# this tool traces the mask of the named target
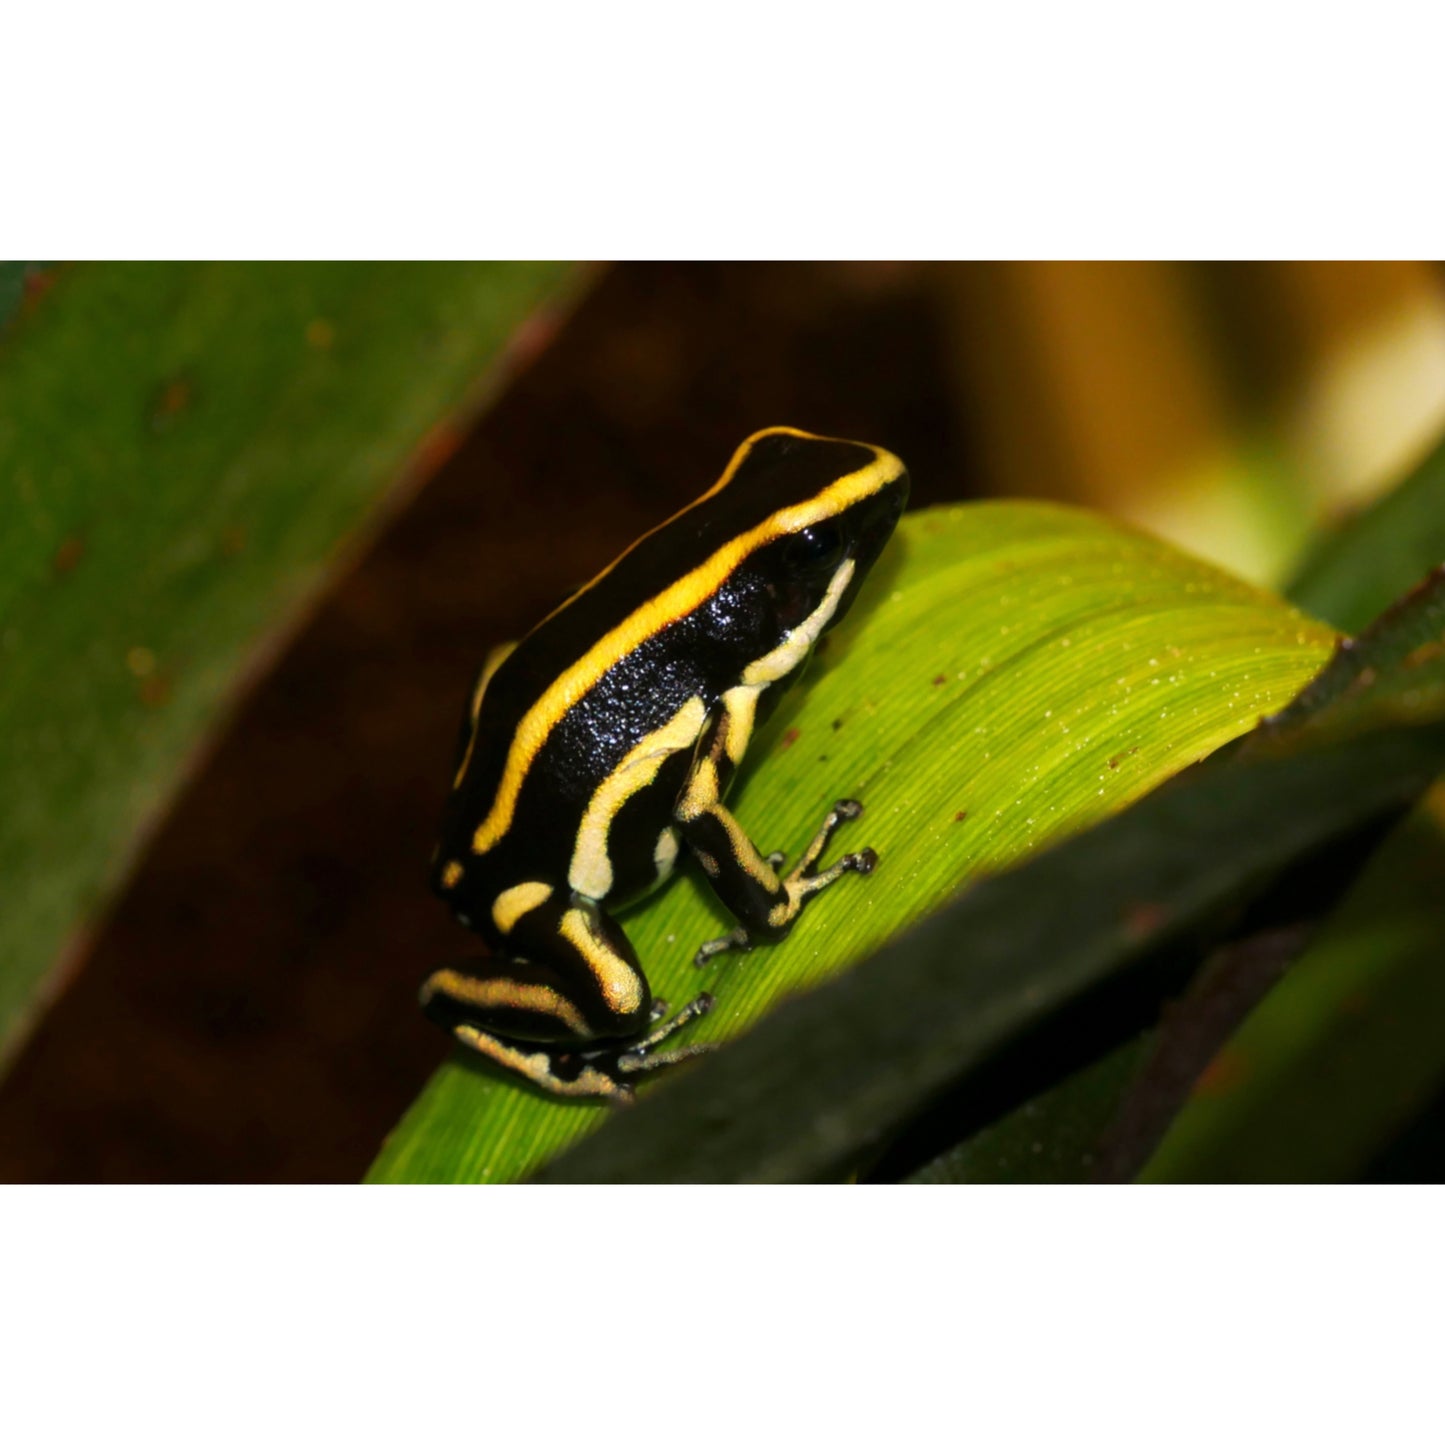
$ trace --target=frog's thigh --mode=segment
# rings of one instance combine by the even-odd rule
[[[542,884],[526,884],[509,891],[513,899],[531,889],[541,901],[519,913],[509,912],[505,893],[493,913],[507,940],[509,953],[435,972],[423,987],[422,1000],[430,1016],[454,1031],[459,1024],[481,1025],[507,1038],[562,1044],[628,1037],[647,1026],[651,1002],[646,980],[625,934],[591,901],[552,893]]]

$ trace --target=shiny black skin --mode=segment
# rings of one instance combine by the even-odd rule
[[[665,723],[691,696],[700,696],[711,714],[749,664],[768,653],[817,608],[843,559],[853,557],[856,570],[829,625],[840,622],[891,534],[908,499],[907,473],[814,526],[753,550],[699,605],[668,623],[611,666],[596,685],[563,715],[533,762],[521,789],[513,822],[504,837],[480,858],[471,854],[471,838],[491,804],[517,722],[553,680],[619,622],[727,543],[782,509],[810,499],[839,477],[869,464],[872,448],[825,439],[765,434],[755,444],[726,486],[646,536],[605,573],[531,631],[495,673],[484,696],[471,764],[446,805],[433,885],[468,925],[496,947],[502,942],[490,918],[493,899],[518,882],[539,879],[565,885],[578,826],[595,788],[639,740]],[[694,764],[694,752],[670,757],[651,784],[632,797],[618,813],[609,836],[615,883],[606,898],[610,908],[647,892],[660,881],[653,857],[658,835],[673,823],[675,805]],[[760,724],[803,670],[802,666],[764,690],[757,709]],[[451,858],[466,860],[465,877],[453,890],[441,886],[440,869]]]

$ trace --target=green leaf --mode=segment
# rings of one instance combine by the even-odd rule
[[[1140,1177],[1148,1181],[1316,1181],[1353,1179],[1445,1082],[1445,974],[1439,966],[1445,950],[1445,785],[1439,785],[1385,843],[1319,936],[1215,1058]],[[1343,627],[1355,628],[1445,558],[1445,446],[1442,442],[1399,488],[1324,542],[1306,564],[1292,590],[1296,598]]]
[[[1121,1046],[993,1123],[985,1126],[910,1175],[906,1182],[923,1184],[992,1183],[1047,1183],[1087,1180],[1096,1162],[1096,1149],[1118,1106],[1123,1087],[1145,1059],[1153,1033],[1145,1033]]]
[[[991,1067],[1008,1059],[1028,1095],[1056,1076],[1046,1048],[1018,1051],[1046,1024],[1089,1030],[1099,1056],[1134,1025],[1117,1007],[1124,985],[1155,1009],[1199,956],[1200,936],[1287,867],[1374,826],[1414,801],[1445,761],[1445,581],[1444,577],[1389,614],[1352,648],[1340,648],[1330,666],[1281,718],[1268,720],[1249,739],[1094,829],[978,886],[826,987],[790,1002],[732,1046],[699,1064],[542,1172],[547,1181],[800,1180],[834,1177],[946,1088],[983,1079]]]
[[[1405,590],[1445,560],[1445,443],[1443,439],[1400,486],[1322,541],[1304,564],[1288,592],[1296,604],[1350,632],[1365,626]]]
[[[1441,1042],[1445,994],[1445,790],[1438,789],[1386,840],[1325,930],[1216,1057],[1139,1177],[1146,1182],[1188,1181],[1317,1182],[1356,1179],[1376,1153],[1445,1082],[1445,1049]]]
[[[729,926],[694,878],[687,876],[625,921],[657,991],[679,1004],[705,985],[719,1005],[688,1033],[691,1040],[732,1038],[786,997],[840,973],[910,923],[944,904],[967,880],[1003,867],[1122,808],[1283,704],[1320,667],[1334,635],[1277,599],[1145,536],[1072,509],[986,502],[908,516],[865,601],[830,639],[813,678],[755,745],[736,803],[741,822],[764,848],[799,849],[837,796],[859,796],[868,808],[841,846],[873,845],[882,859],[873,878],[847,880],[813,906],[785,943],[694,971],[689,962],[698,943]],[[374,1180],[502,1180],[522,1177],[607,1118],[598,1106],[550,1101],[460,1055],[440,1070],[384,1148],[369,1177]],[[679,1079],[660,1088],[663,1097],[689,1082]]]
[[[1433,1016],[1427,1008],[1398,1006],[1406,996],[1419,1005],[1430,999],[1445,941],[1433,900],[1439,814],[1445,809],[1445,789],[1438,789],[1433,810],[1401,826],[1407,837],[1387,843],[1385,861],[1369,867],[1347,896],[1340,915],[1295,962],[1286,981],[1257,1004],[1256,1013],[1207,1073],[1197,1099],[1186,1102],[1160,1156],[1142,1177],[1159,1179],[1350,1178],[1440,1073],[1439,1051],[1415,1035],[1414,1023]],[[1397,489],[1323,539],[1306,562],[1290,591],[1290,600],[1343,629],[1358,631],[1445,558],[1445,446],[1442,442]],[[1124,1097],[1153,1087],[1138,1071],[1157,1049],[1178,1051],[1150,1034],[985,1130],[976,1143],[967,1139],[920,1176],[920,1181],[977,1182],[1014,1178],[1081,1180],[1096,1169],[1106,1128]],[[1342,1108],[1350,1124],[1333,1133],[1329,1122]],[[1375,1021],[1367,1031],[1356,1022],[1368,1014]],[[1085,1120],[1099,1125],[1087,1138]]]
[[[0,1048],[13,1047],[64,945],[94,920],[261,639],[315,593],[346,539],[377,514],[377,500],[409,470],[423,471],[453,436],[447,418],[466,416],[482,399],[479,381],[521,321],[569,275],[561,265],[165,265],[70,266],[0,337],[0,794],[0,875],[7,881],[0,937]]]

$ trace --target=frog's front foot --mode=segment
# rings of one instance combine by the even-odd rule
[[[877,865],[878,855],[871,847],[844,856],[823,871],[814,871],[836,828],[862,815],[863,805],[855,800],[845,799],[837,801],[794,867],[770,886],[765,909],[758,909],[757,916],[720,937],[708,941],[699,947],[693,959],[694,967],[702,967],[719,954],[730,951],[748,951],[760,941],[778,941],[788,933],[807,900],[831,885],[846,873],[870,874]],[[776,869],[781,853],[768,854],[766,861]]]

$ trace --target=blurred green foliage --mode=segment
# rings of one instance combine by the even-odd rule
[[[1445,838],[1445,786],[1439,786],[1387,840],[1320,935],[1220,1052],[1141,1177],[1151,1181],[1312,1181],[1352,1179],[1445,1088]],[[1347,630],[1357,631],[1445,560],[1445,446],[1443,442],[1394,490],[1320,542],[1289,590],[1298,603]]]
[[[1266,995],[1215,1058],[1140,1177],[1149,1181],[1350,1180],[1445,1086],[1445,1052],[1439,1045],[1445,1011],[1438,961],[1445,953],[1441,876],[1445,796],[1438,787],[1383,846],[1282,982]],[[1360,631],[1445,557],[1445,451],[1435,447],[1400,485],[1321,540],[1289,590],[1293,601],[1345,630]],[[1157,1043],[1152,1030],[953,1149],[918,1174],[918,1182],[1060,1181],[1088,1179],[1122,1100]]]
[[[46,987],[64,944],[90,923],[111,891],[262,639],[295,614],[408,467],[425,469],[444,443],[436,428],[476,407],[484,377],[523,318],[568,281],[567,266],[534,265],[138,264],[65,267],[0,335],[0,790],[0,874],[6,878],[6,910],[0,929],[0,1052],[13,1041]],[[0,278],[0,310],[17,305],[25,274],[13,265]]]

